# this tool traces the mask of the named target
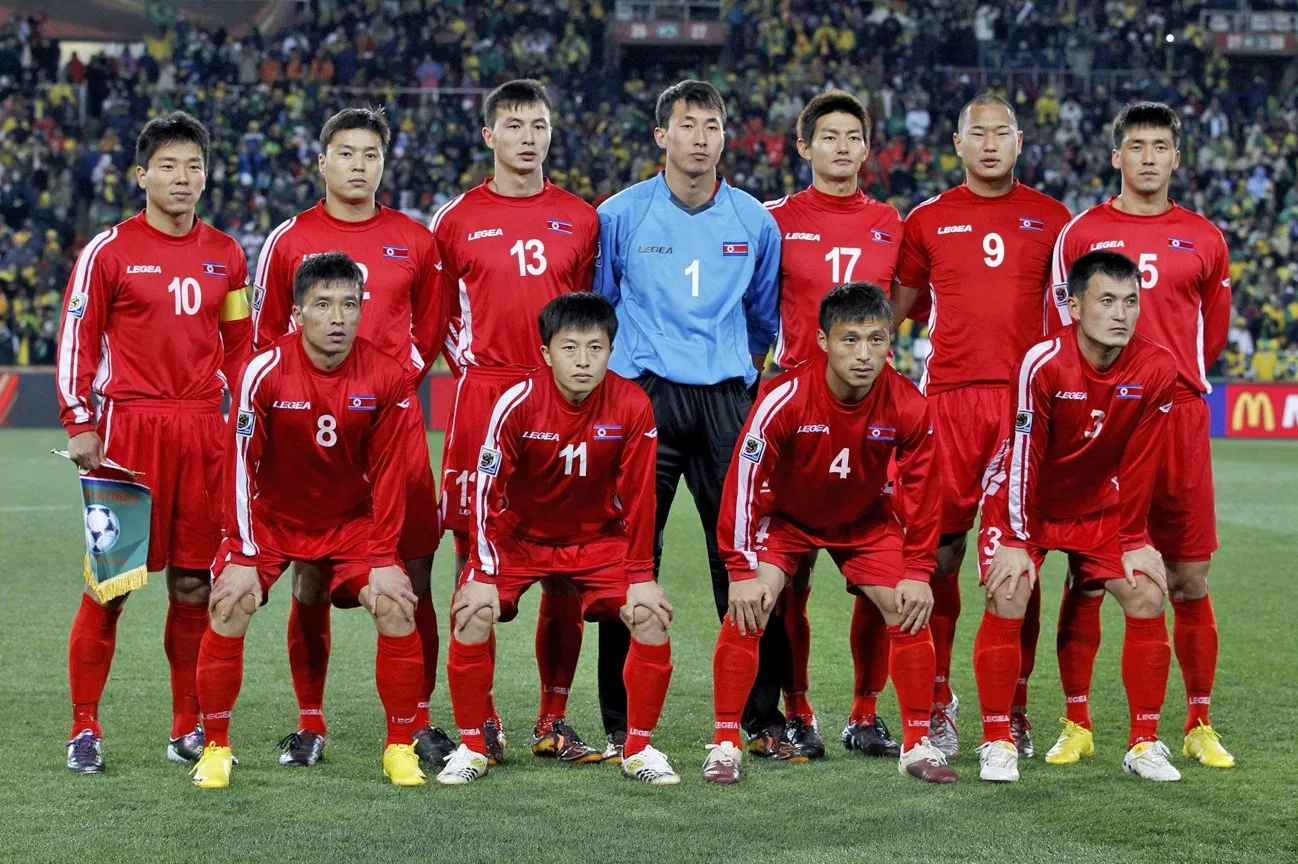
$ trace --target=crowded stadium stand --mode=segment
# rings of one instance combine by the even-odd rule
[[[1214,374],[1261,381],[1298,379],[1298,184],[1298,74],[1293,63],[1295,3],[1250,4],[1278,10],[1270,43],[1217,4],[1028,0],[843,3],[836,0],[706,0],[695,2],[590,0],[362,0],[305,0],[299,3],[230,4],[258,9],[241,26],[191,8],[224,5],[180,3],[140,41],[60,38],[69,23],[11,8],[0,32],[0,365],[51,365],[60,300],[73,262],[85,239],[143,207],[132,166],[134,137],[149,116],[179,107],[212,125],[214,142],[202,217],[239,239],[253,265],[268,230],[322,196],[316,167],[318,125],[347,104],[384,105],[395,129],[380,201],[425,221],[439,205],[484,177],[492,164],[480,138],[479,101],[488,89],[514,76],[544,79],[557,99],[556,136],[548,161],[552,180],[595,204],[659,170],[661,155],[651,136],[653,100],[667,83],[686,76],[710,80],[726,95],[730,110],[724,176],[760,198],[772,199],[805,188],[811,176],[796,154],[794,122],[805,100],[830,86],[848,89],[865,99],[875,118],[871,152],[860,177],[863,189],[903,212],[964,178],[949,141],[959,107],[977,92],[996,91],[1015,105],[1026,138],[1017,176],[1080,212],[1117,190],[1107,125],[1122,104],[1136,97],[1166,101],[1182,110],[1186,132],[1172,196],[1220,225],[1231,248],[1236,307],[1229,348]],[[928,343],[922,325],[904,333],[897,364],[914,375]]]

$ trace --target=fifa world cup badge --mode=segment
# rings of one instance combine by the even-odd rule
[[[1015,420],[1015,432],[1030,433],[1032,426],[1033,412],[1026,410],[1021,410],[1016,413]]]
[[[501,452],[495,449],[483,447],[480,452],[477,470],[490,476],[497,476],[501,462]]]
[[[745,438],[741,446],[740,456],[754,463],[760,463],[762,457],[766,446],[764,440],[750,433]]]

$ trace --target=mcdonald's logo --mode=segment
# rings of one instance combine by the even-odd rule
[[[1243,391],[1236,396],[1231,414],[1230,431],[1235,432],[1259,429],[1266,432],[1274,432],[1276,427],[1275,409],[1268,393],[1259,391]]]

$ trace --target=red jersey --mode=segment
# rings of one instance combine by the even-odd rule
[[[896,455],[899,482],[904,488],[901,519],[905,529],[906,578],[928,581],[935,567],[940,497],[934,447],[926,400],[909,380],[886,365],[867,395],[859,404],[844,404],[831,395],[826,378],[827,359],[823,356],[780,375],[753,408],[743,430],[723,487],[718,534],[721,554],[733,581],[756,577],[756,547],[761,543],[765,521],[774,514],[814,536],[866,520],[895,518],[888,469],[890,459]]]
[[[361,222],[346,222],[329,215],[323,201],[279,225],[267,238],[257,262],[253,295],[254,348],[262,349],[296,327],[292,320],[293,280],[297,268],[308,255],[341,250],[357,263],[365,277],[362,312],[358,334],[404,365],[412,387],[418,384],[440,348],[442,320],[441,282],[436,270],[438,257],[432,237],[425,227],[398,211],[380,205],[379,213]]]
[[[1076,519],[1121,506],[1120,540],[1125,551],[1147,544],[1146,522],[1156,474],[1165,444],[1163,430],[1170,410],[1176,372],[1174,359],[1168,351],[1137,332],[1110,368],[1100,373],[1081,355],[1075,327],[1071,326],[1030,348],[1017,368],[1011,402],[1012,434],[1002,443],[985,476],[983,511],[990,523],[1008,531],[1002,542],[1023,547],[1040,519],[1055,521]]]
[[[150,227],[143,211],[93,238],[81,253],[67,286],[60,330],[57,381],[61,405],[60,419],[70,437],[95,428],[91,390],[103,400],[151,399],[197,401],[219,406],[228,383],[248,356],[249,331],[246,297],[247,272],[245,254],[234,239],[196,218],[193,230],[178,238]]]
[[[1231,311],[1231,288],[1229,251],[1221,231],[1207,219],[1170,201],[1171,208],[1155,216],[1134,215],[1114,208],[1114,198],[1075,217],[1058,237],[1053,262],[1054,302],[1051,306],[1051,328],[1072,322],[1067,307],[1067,274],[1074,261],[1088,252],[1103,249],[1119,252],[1138,264],[1142,278],[1141,312],[1137,325],[1139,332],[1172,351],[1177,366],[1178,396],[1195,395],[1211,391],[1206,372],[1226,347]]]
[[[460,369],[470,365],[535,367],[542,365],[536,319],[547,302],[563,293],[592,290],[594,263],[599,243],[599,221],[595,210],[581,199],[545,181],[542,192],[525,198],[507,197],[492,191],[489,180],[450,201],[435,214],[430,226],[436,238],[445,285],[446,317],[452,329],[446,348],[449,360]]]
[[[358,337],[345,361],[332,371],[319,370],[307,356],[300,333],[293,333],[253,355],[240,376],[228,420],[226,459],[226,536],[240,546],[231,559],[236,564],[253,564],[258,553],[257,526],[265,522],[315,532],[370,515],[373,523],[370,545],[372,567],[395,564],[397,543],[405,510],[405,450],[398,444],[405,427],[410,395],[408,379],[400,365],[375,345]]]
[[[1042,306],[1049,293],[1051,260],[1055,239],[1071,215],[1063,204],[1016,181],[1010,193],[996,197],[977,196],[965,183],[919,204],[906,219],[896,280],[902,285],[928,293],[932,301],[927,325],[932,346],[920,386],[928,394],[974,384],[1009,384],[1012,369],[1025,350],[1046,332]]]
[[[774,355],[774,362],[785,370],[823,354],[817,342],[819,304],[831,288],[853,281],[866,281],[890,291],[902,238],[902,221],[894,206],[869,198],[858,190],[851,196],[832,196],[812,186],[802,192],[764,204],[778,223],[782,238],[780,257],[780,327]]]
[[[502,559],[498,548],[513,538],[546,545],[575,546],[608,535],[627,537],[625,568],[631,583],[653,579],[653,541],[656,511],[655,475],[657,432],[650,402],[642,388],[611,372],[583,402],[573,405],[558,390],[549,367],[536,370],[506,391],[496,404],[477,464],[478,477],[475,538],[470,563],[474,577],[490,581],[511,562]]]

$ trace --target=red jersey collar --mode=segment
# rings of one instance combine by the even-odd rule
[[[485,179],[478,189],[495,203],[507,206],[524,207],[534,206],[545,199],[554,187],[548,178],[543,178],[543,189],[534,195],[522,197],[505,196],[493,190],[490,185],[494,179],[494,175]]]
[[[344,231],[362,232],[370,230],[378,225],[381,220],[385,217],[387,208],[383,205],[376,202],[377,210],[374,215],[364,220],[357,222],[342,220],[331,215],[326,209],[325,200],[321,199],[313,208],[324,221],[332,227]]]
[[[141,210],[133,219],[137,221],[140,226],[156,240],[175,246],[189,245],[197,240],[202,229],[203,223],[201,219],[195,216],[194,224],[190,231],[183,235],[177,236],[165,233],[152,226],[147,220],[147,210]]]
[[[803,193],[813,205],[821,209],[839,212],[854,212],[862,209],[874,200],[865,195],[863,191],[857,188],[854,193],[846,196],[831,195],[817,188],[813,185],[808,186]]]
[[[1004,195],[992,197],[980,195],[974,192],[969,188],[967,180],[955,189],[960,192],[962,198],[973,203],[988,204],[996,204],[1012,199],[1020,193],[1023,187],[1020,181],[1015,179],[1010,191]]]
[[[306,371],[310,374],[327,378],[335,377],[342,374],[349,369],[357,350],[357,344],[359,336],[353,342],[348,354],[338,366],[331,370],[319,369],[305,350],[303,332],[299,330],[293,332],[295,346],[300,355]]]
[[[1139,222],[1158,219],[1168,216],[1180,208],[1176,201],[1169,196],[1168,201],[1169,206],[1167,210],[1157,214],[1145,215],[1136,214],[1116,208],[1113,203],[1121,196],[1114,194],[1101,205],[1110,214],[1116,218]]]

